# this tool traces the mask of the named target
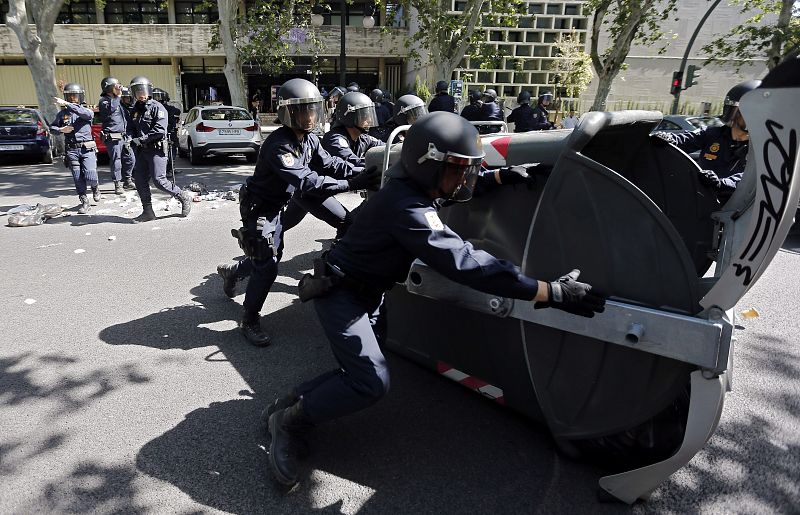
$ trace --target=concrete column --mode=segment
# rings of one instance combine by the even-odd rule
[[[102,71],[102,75],[105,77],[111,76],[110,65],[110,59],[106,57],[102,57],[104,58],[101,58]]]
[[[167,0],[168,18],[168,23],[172,24],[176,24],[176,12],[175,7],[174,0]]]
[[[179,58],[173,57],[171,59],[171,67],[175,82],[174,87],[175,95],[170,95],[172,102],[179,102],[181,106],[181,110],[184,111],[183,104],[183,98],[182,81],[179,60]]]
[[[95,0],[96,18],[98,24],[106,24],[104,12],[105,1],[101,0]]]
[[[379,87],[383,88],[387,88],[389,86],[386,84],[385,69],[386,61],[385,57],[379,57],[378,68],[378,81]]]

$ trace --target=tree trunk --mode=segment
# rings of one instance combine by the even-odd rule
[[[794,0],[782,0],[781,10],[777,21],[775,34],[772,38],[770,47],[767,51],[767,65],[770,70],[779,64],[783,55],[783,39],[781,34],[785,33],[789,25],[791,18]]]
[[[249,107],[241,61],[233,36],[233,27],[237,20],[238,0],[218,0],[220,41],[226,58],[225,65],[223,69],[231,96],[231,104],[249,109]]]
[[[432,60],[433,70],[435,74],[432,86],[439,80],[450,80],[454,69],[460,62],[463,59],[480,17],[481,10],[485,0],[470,0],[467,5],[464,11],[464,15],[468,15],[467,21],[464,27],[465,31],[454,36],[452,40],[448,41],[436,38],[430,46],[434,51],[431,56]]]
[[[610,92],[612,82],[617,74],[616,72],[612,74],[610,73],[598,74],[598,85],[594,100],[590,110],[593,111],[606,111],[606,100]]]
[[[56,85],[56,64],[54,54],[56,45],[53,33],[53,27],[64,0],[29,0],[32,15],[36,23],[36,32],[32,31],[28,21],[28,14],[25,0],[10,0],[9,9],[5,24],[14,31],[17,36],[34,80],[34,84],[39,108],[49,124],[53,122],[58,111],[52,97],[61,96]],[[63,142],[62,138],[56,138],[59,154],[63,149]]]

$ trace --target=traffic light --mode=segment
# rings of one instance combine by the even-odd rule
[[[682,75],[681,71],[674,71],[673,75],[670,92],[673,95],[679,95],[681,91],[682,87]]]
[[[687,69],[686,84],[685,90],[692,86],[697,84],[700,76],[698,72],[701,68],[697,66],[693,65],[689,65]]]

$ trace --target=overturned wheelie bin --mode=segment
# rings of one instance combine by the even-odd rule
[[[521,265],[523,271],[539,278],[554,278],[573,267],[581,270],[581,279],[610,294],[606,311],[589,320],[552,309],[533,310],[533,303],[488,295],[451,282],[417,260],[405,282],[388,292],[389,348],[546,425],[562,451],[599,463],[615,472],[600,479],[601,490],[628,504],[647,496],[700,450],[715,430],[731,380],[733,307],[764,271],[787,236],[800,194],[797,155],[799,61],[795,58],[775,69],[760,88],[744,96],[740,108],[748,124],[751,142],[744,178],[731,198],[722,206],[713,191],[697,182],[698,165],[678,148],[651,140],[649,133],[661,121],[662,113],[638,111],[586,114],[575,130],[484,136],[487,166],[539,163],[536,185],[500,187],[483,196],[441,210],[442,220],[477,247]],[[377,164],[385,156],[372,150],[367,162]],[[399,144],[387,151],[394,162]]]

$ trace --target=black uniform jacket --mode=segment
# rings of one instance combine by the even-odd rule
[[[167,112],[163,105],[154,99],[150,99],[145,102],[136,102],[131,116],[133,132],[134,136],[141,138],[142,143],[153,143],[165,139],[167,132],[168,119]]]
[[[323,149],[317,136],[313,133],[305,134],[302,143],[291,129],[282,126],[271,133],[261,146],[254,173],[246,182],[248,193],[261,201],[260,215],[271,219],[287,204],[296,189],[303,195],[312,195],[324,197],[348,190],[348,183],[345,179],[363,169],[331,155]]]
[[[514,131],[517,133],[534,130],[534,109],[528,104],[522,104],[513,110],[508,117],[507,122],[516,124]]]
[[[670,135],[674,143],[683,151],[690,153],[700,150],[699,164],[702,169],[714,171],[721,180],[723,185],[729,188],[735,188],[741,178],[745,167],[748,148],[748,141],[733,141],[730,127],[725,126],[721,127],[706,127],[696,132],[674,133]]]
[[[438,203],[431,199],[409,179],[391,179],[364,204],[359,215],[344,237],[328,252],[327,261],[337,266],[348,276],[379,289],[389,289],[394,283],[405,281],[413,260],[417,258],[450,279],[487,293],[522,299],[533,299],[538,289],[537,281],[522,274],[519,268],[510,262],[498,259],[484,251],[476,249],[443,223],[438,215]]]
[[[357,166],[364,166],[366,152],[371,148],[385,145],[384,142],[368,134],[361,134],[357,140],[351,140],[346,128],[341,126],[330,129],[323,137],[321,142],[322,146],[327,152],[333,156],[338,157]]]

